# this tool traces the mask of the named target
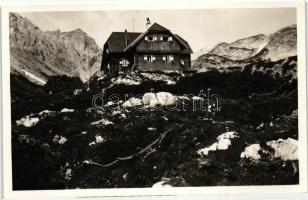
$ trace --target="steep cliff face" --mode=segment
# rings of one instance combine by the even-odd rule
[[[39,27],[35,26],[32,22],[16,13],[10,13],[10,47],[11,73],[16,74],[23,75],[31,81],[43,85],[50,76],[57,75],[79,76],[84,81],[88,80],[90,73],[92,74],[99,68],[102,51],[95,42],[93,38],[90,37],[80,29],[68,32],[61,32],[60,30],[49,32],[43,32]]]
[[[75,60],[75,65],[78,67],[73,72],[77,72],[82,80],[86,80],[90,77],[90,73],[92,74],[99,69],[101,61],[101,56],[102,52],[96,43],[94,39],[88,36],[85,32],[80,29],[77,29],[69,32],[53,31],[45,32],[45,35],[51,40],[57,42],[55,43],[60,43],[60,49],[62,44],[66,51],[67,56],[71,60]]]

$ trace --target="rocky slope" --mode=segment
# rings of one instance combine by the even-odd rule
[[[89,37],[86,33],[79,29],[68,32],[61,32],[60,30],[48,32],[43,32],[39,27],[35,26],[32,22],[16,13],[10,13],[10,33],[11,73],[24,76],[31,81],[41,85],[44,85],[49,77],[55,75],[79,76],[84,82],[90,77],[90,67],[91,69],[92,73],[99,68],[102,51],[95,42],[93,38]]]
[[[193,62],[193,66],[198,68],[219,67],[224,67],[225,68],[237,66],[238,67],[242,67],[246,64],[251,62],[255,60],[265,60],[276,61],[297,55],[297,30],[296,25],[292,25],[283,28],[268,36],[261,34],[237,40],[231,43],[220,43],[207,53],[200,56]],[[221,61],[223,60],[227,62]]]

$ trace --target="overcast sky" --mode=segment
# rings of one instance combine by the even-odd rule
[[[23,16],[27,18],[44,31],[60,29],[62,31],[69,31],[79,28],[83,30],[90,36],[94,38],[101,48],[112,31],[125,31],[123,30],[133,31],[133,20],[134,22],[134,32],[144,32],[146,29],[146,18],[149,17],[152,23],[156,22],[169,29],[174,33],[178,34],[188,41],[194,51],[204,48],[211,48],[216,44],[220,42],[231,42],[238,39],[258,34],[270,34],[281,28],[292,24],[296,24],[296,8],[244,8],[240,9],[218,9],[196,10],[171,10],[159,11],[155,10],[141,11],[90,11],[76,12],[37,12],[19,13]]]

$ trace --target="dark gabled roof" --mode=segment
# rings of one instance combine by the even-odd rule
[[[178,40],[184,44],[184,47],[185,45],[190,52],[190,53],[194,53],[193,52],[188,42],[185,40],[180,36],[176,34],[173,34]]]
[[[112,32],[107,41],[108,44],[110,49],[110,52],[115,53],[119,53],[123,52],[126,47],[125,34],[127,33],[123,32]],[[141,33],[135,32],[127,32],[128,45],[134,41]]]
[[[112,32],[106,43],[108,43],[110,50],[111,53],[121,53],[125,51],[134,46],[150,32],[167,32],[174,36],[180,43],[186,47],[185,52],[190,53],[192,53],[192,50],[189,45],[188,42],[183,39],[183,38],[176,34],[172,34],[170,30],[156,23],[154,23],[148,30],[143,33],[129,32],[127,32],[127,36],[128,40],[127,46],[125,46],[125,32]]]
[[[169,32],[170,30],[156,23],[155,22],[152,26],[151,24],[151,27],[147,30],[151,32],[160,31],[158,32],[164,31]]]

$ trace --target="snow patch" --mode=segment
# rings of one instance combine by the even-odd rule
[[[32,80],[39,85],[45,85],[46,83],[46,81],[29,72],[24,70],[22,70],[24,73],[25,77],[26,77],[31,80]]]

